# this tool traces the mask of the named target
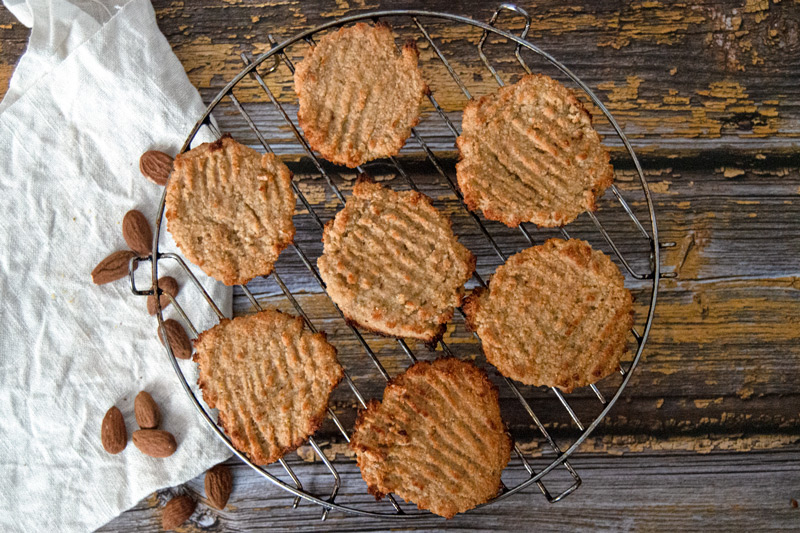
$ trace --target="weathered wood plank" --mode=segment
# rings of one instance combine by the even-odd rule
[[[657,0],[584,2],[521,3],[533,16],[530,39],[562,60],[596,90],[642,149],[669,151],[726,145],[758,151],[789,151],[796,147],[800,130],[800,89],[795,82],[800,75],[800,6],[795,2],[748,1],[738,4],[711,0],[675,3]],[[300,4],[299,0],[194,2],[160,0],[155,2],[159,23],[194,82],[208,101],[241,67],[238,55],[241,51],[259,53],[268,48],[266,35],[272,32],[279,40],[337,16],[382,8],[421,8],[419,3],[407,0],[380,5],[376,2],[320,2]],[[478,94],[494,89],[494,82],[474,53],[474,46],[481,33],[430,21],[430,30],[472,91]],[[14,65],[25,46],[28,30],[14,21],[9,12],[0,9],[0,91],[4,91]],[[463,105],[463,95],[434,62],[426,62],[426,74],[445,109],[456,111]],[[445,0],[426,2],[424,8],[466,14],[478,20],[489,20],[495,3],[467,0],[456,6]],[[516,69],[506,47],[490,44],[487,52],[503,73]],[[279,93],[284,101],[293,99],[288,72],[282,70]],[[523,20],[506,15],[499,22],[500,26],[518,31]],[[253,85],[240,96],[245,100],[263,100]],[[395,21],[399,34],[411,36],[408,22]],[[418,38],[424,59],[432,51]],[[436,135],[445,140],[446,132],[439,127]]]
[[[664,251],[662,265],[665,271],[678,271],[680,281],[710,282],[715,280],[738,279],[743,276],[771,278],[792,277],[799,273],[793,256],[800,250],[800,234],[797,230],[797,221],[800,214],[800,159],[783,157],[775,167],[771,160],[745,159],[706,162],[704,167],[702,161],[672,161],[671,166],[647,165],[645,171],[654,199],[662,242],[673,241],[679,245]],[[445,182],[427,162],[402,162],[419,189],[433,198],[435,205],[452,217],[455,230],[478,257],[479,271],[483,276],[500,262]],[[647,269],[647,245],[609,191],[601,202],[597,215],[626,256],[631,256],[635,267],[642,271]],[[324,222],[333,217],[341,205],[317,173],[309,173],[305,157],[301,164],[290,164],[300,181],[300,187]],[[617,166],[617,186],[642,221],[647,224],[647,209],[634,174],[621,160]],[[297,242],[315,258],[321,251],[320,232],[301,206],[295,221],[298,228]],[[501,244],[504,254],[514,253],[529,245],[517,230],[491,221],[485,223]],[[585,214],[568,226],[570,233],[585,239],[608,252],[612,252]],[[292,271],[303,265],[290,251],[281,256],[280,266]],[[536,228],[530,224],[529,229],[534,238],[540,241],[559,234],[557,230]],[[387,164],[367,169],[380,179],[393,177]],[[336,179],[346,197],[352,186],[351,182]],[[395,188],[409,187],[401,178],[388,182]],[[451,176],[455,177],[452,162],[444,161],[444,167]],[[347,171],[345,177],[354,178],[355,174]],[[666,288],[676,282],[665,281]],[[637,287],[643,285],[630,279]]]
[[[305,502],[293,510],[289,495],[273,487],[241,464],[231,463],[234,473],[234,491],[228,508],[221,512],[205,506],[202,476],[187,484],[186,489],[202,501],[183,531],[293,531],[300,527],[304,531],[383,531],[391,529],[433,531],[445,528],[464,531],[504,530],[511,527],[519,531],[573,531],[577,530],[650,531],[694,531],[710,527],[719,531],[796,531],[800,512],[791,502],[800,498],[800,454],[796,449],[782,452],[725,453],[702,455],[637,455],[614,457],[582,453],[572,461],[583,477],[583,486],[574,495],[552,506],[533,488],[486,508],[472,511],[448,521],[434,517],[398,522],[332,513],[325,523],[319,522],[319,509]],[[162,491],[117,518],[99,531],[159,531],[161,507],[174,491]],[[337,501],[381,509],[390,509],[389,503],[370,504],[371,497],[363,494],[358,470],[352,462],[342,462],[339,469],[344,481]],[[293,462],[291,466],[321,494],[330,489],[330,477],[315,478],[319,471],[311,465]],[[565,479],[549,480],[553,487],[564,485]],[[518,478],[524,474],[520,466],[513,474]]]
[[[797,431],[800,421],[797,366],[800,359],[796,331],[785,331],[792,326],[785,317],[796,311],[799,302],[797,292],[787,293],[785,287],[763,290],[729,287],[723,284],[719,289],[704,288],[702,292],[670,291],[662,294],[662,302],[645,358],[620,404],[610,414],[599,430],[601,434],[664,435],[714,431],[743,432]],[[332,318],[328,302],[321,296],[301,296],[300,301],[317,327],[326,331],[339,350],[341,359],[366,397],[380,396],[383,386],[379,376],[359,345],[341,321]],[[576,438],[575,429],[551,392],[531,387],[521,388],[553,435],[569,440]],[[537,433],[500,380],[496,380],[500,388],[505,418],[517,438],[530,438]],[[368,335],[367,339],[388,371],[394,376],[407,366],[408,362],[393,341]],[[459,320],[445,339],[456,355],[471,358],[479,355],[479,346],[465,331]],[[574,392],[568,398],[583,420],[596,416],[600,407],[592,393],[587,389]],[[344,385],[334,396],[337,412],[349,428],[354,416],[354,400]],[[619,378],[609,378],[598,385],[607,396],[615,390]],[[281,296],[264,301],[291,312],[290,307]],[[423,360],[436,356],[425,348],[412,344],[412,348]],[[335,434],[335,428],[329,424],[321,431],[327,438]],[[479,356],[477,361],[497,377],[492,368]],[[750,316],[743,320],[742,312]]]
[[[669,147],[669,139],[716,139],[747,144],[756,139],[759,145],[795,146],[798,132],[797,62],[791,59],[798,52],[798,5],[791,3],[748,2],[744,7],[710,1],[687,4],[662,2],[547,3],[533,7],[532,40],[561,59],[600,94],[631,136]],[[266,51],[266,33],[273,32],[278,40],[339,15],[383,7],[420,7],[416,2],[393,2],[390,6],[342,4],[342,9],[331,10],[326,2],[313,6],[282,2],[273,9],[255,7],[245,2],[229,4],[209,3],[194,4],[195,22],[185,20],[185,10],[159,9],[160,22],[194,81],[208,97],[239,69],[238,51]],[[473,93],[481,94],[496,87],[474,51],[480,32],[429,21],[430,31]],[[444,109],[459,110],[464,97],[437,62],[427,60],[433,55],[426,42],[417,38],[432,87]],[[425,3],[427,9],[466,13],[479,20],[488,20],[495,6],[489,2],[463,2],[458,10],[444,0]],[[520,73],[506,47],[489,45],[489,56],[502,71]],[[284,101],[293,101],[289,72],[281,68],[275,81],[276,91]],[[416,37],[405,20],[392,20],[401,36]],[[500,21],[501,26],[520,30],[522,20],[507,16]],[[240,95],[244,100],[261,98],[254,86]],[[304,44],[292,49],[295,57],[302,56]],[[534,66],[553,72],[527,56]]]

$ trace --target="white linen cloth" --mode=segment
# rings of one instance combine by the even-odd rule
[[[150,0],[26,0],[4,0],[7,8],[33,30],[26,54],[21,59],[0,108],[0,375],[0,527],[4,531],[84,531],[96,529],[155,490],[185,482],[229,456],[229,452],[206,427],[186,397],[155,334],[158,322],[145,311],[145,298],[132,295],[126,278],[100,287],[91,284],[90,271],[108,253],[126,247],[120,230],[124,212],[137,207],[152,221],[163,189],[139,175],[138,156],[152,147],[174,154],[205,107],[156,23]],[[106,410],[114,404],[124,413],[129,437],[136,428],[132,402],[140,389],[149,391],[162,408],[162,427],[175,435],[179,448],[171,458],[154,459],[141,454],[131,442],[118,456],[105,453],[100,442],[100,425]],[[205,329],[217,322],[197,291],[181,273],[162,262],[164,273],[174,275],[182,286],[179,298],[199,328]],[[194,271],[229,317],[231,291]],[[142,285],[150,281],[149,264],[144,263],[136,274]],[[181,366],[193,382],[194,363],[182,360]]]

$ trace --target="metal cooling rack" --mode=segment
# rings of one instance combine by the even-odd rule
[[[568,414],[571,422],[582,434],[567,446],[557,444],[522,393],[510,379],[503,378],[504,382],[539,431],[555,457],[547,466],[537,472],[519,447],[514,445],[515,456],[527,473],[527,479],[512,487],[503,486],[499,495],[486,505],[509,496],[535,484],[549,502],[557,502],[576,490],[581,485],[581,477],[567,460],[603,419],[623,392],[641,358],[652,323],[659,280],[662,276],[659,264],[659,249],[675,243],[658,245],[658,230],[651,197],[642,169],[627,138],[604,105],[586,85],[561,63],[526,40],[532,19],[525,10],[512,4],[501,4],[487,24],[453,14],[413,10],[380,11],[347,17],[308,30],[278,44],[269,36],[272,49],[252,60],[242,53],[244,68],[213,100],[186,140],[181,152],[186,151],[201,128],[206,127],[219,138],[220,133],[211,118],[212,113],[221,101],[227,98],[256,137],[265,151],[273,153],[273,149],[232,90],[247,76],[255,81],[277,111],[336,198],[344,205],[345,197],[308,144],[295,122],[263,79],[276,72],[281,61],[293,73],[295,68],[286,50],[298,43],[314,44],[314,36],[323,31],[357,21],[401,20],[410,23],[444,67],[467,101],[473,96],[422,22],[431,19],[443,20],[450,24],[467,25],[483,31],[475,52],[500,87],[505,84],[484,51],[489,34],[496,36],[515,46],[514,54],[518,65],[528,73],[532,72],[520,54],[524,49],[541,58],[565,75],[580,88],[605,116],[633,162],[649,211],[649,234],[615,185],[610,188],[614,198],[628,216],[650,253],[650,270],[644,273],[635,270],[594,213],[586,213],[627,273],[635,279],[650,283],[651,288],[647,319],[641,333],[634,328],[631,332],[637,343],[636,355],[626,368],[620,367],[621,383],[608,400],[595,385],[590,385],[602,410],[589,422],[580,419],[563,393],[555,388],[550,389]],[[283,459],[277,461],[291,481],[284,481],[264,467],[255,464],[235,448],[194,393],[167,342],[166,351],[187,395],[211,429],[240,459],[272,483],[295,496],[294,507],[303,499],[321,505],[323,521],[331,509],[362,515],[389,518],[410,518],[428,516],[427,512],[404,510],[392,495],[387,496],[390,507],[382,502],[359,507],[335,501],[341,485],[341,477],[313,437],[307,441],[332,476],[332,488],[327,495],[315,495],[304,489],[302,482]],[[156,220],[152,256],[132,259],[130,266],[131,290],[138,295],[151,295],[157,292],[158,265],[161,260],[175,261],[202,294],[212,311],[221,319],[225,316],[179,254],[159,252],[158,247],[166,194],[161,199]],[[418,146],[463,207],[500,261],[505,261],[507,257],[476,213],[467,210],[457,185],[425,138],[414,127],[410,141]],[[553,495],[545,485],[543,478],[556,468],[564,468],[572,481],[568,488]],[[503,11],[525,18],[524,28],[519,36],[494,27],[498,18]],[[377,356],[358,330],[348,323],[350,329],[382,378],[388,381],[390,376]],[[315,333],[316,328],[277,272],[270,274],[310,330]],[[150,261],[152,282],[149,290],[137,290],[133,273],[138,263]],[[326,286],[306,253],[294,243],[290,248],[299,258],[324,292]],[[454,143],[459,131],[431,92],[427,98],[450,132]],[[321,232],[324,223],[294,181],[293,189]],[[415,182],[397,158],[389,157],[388,162],[413,190],[418,190]],[[174,308],[196,338],[199,332],[177,300],[168,294]],[[360,405],[365,407],[365,399],[346,371],[344,380]],[[348,431],[330,407],[327,413],[346,441],[350,440]],[[396,342],[412,364],[418,359],[403,339]],[[241,288],[255,309],[261,310],[261,305],[246,286]],[[167,339],[161,307],[158,301],[158,320],[162,336]],[[519,230],[527,243],[534,245],[534,239],[526,228],[520,224]],[[443,354],[450,355],[451,351],[443,339],[439,344]],[[476,271],[473,276],[478,285],[485,287],[486,283]],[[570,235],[563,227],[559,230],[566,239]]]

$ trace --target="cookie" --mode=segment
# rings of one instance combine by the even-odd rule
[[[391,336],[413,338],[433,343],[442,334],[456,307],[460,305],[464,294],[463,286],[475,269],[475,258],[457,239],[452,231],[450,219],[434,208],[428,197],[415,191],[396,192],[360,177],[345,207],[325,226],[323,234],[324,251],[317,264],[330,296],[350,321],[365,329]]]
[[[398,53],[392,30],[384,24],[373,25],[359,23],[324,36],[297,66],[294,76],[295,89],[299,100],[298,120],[311,147],[331,162],[353,168],[368,161],[397,154],[419,120],[420,106],[427,89],[417,64],[418,52],[414,43],[407,44]]]
[[[431,363],[418,362],[391,382],[384,391],[382,403],[374,400],[358,415],[350,446],[356,452],[357,462],[370,493],[380,499],[390,492],[438,515],[450,518],[489,500],[498,494],[501,484],[501,473],[509,461],[512,442],[506,431],[500,414],[497,391],[484,372],[471,363],[444,357]]]
[[[336,349],[327,342],[324,334],[304,331],[303,319],[274,310],[266,310],[253,315],[226,319],[200,335],[195,342],[194,361],[198,363],[198,383],[208,407],[219,409],[219,423],[236,448],[246,453],[254,463],[269,464],[279,459],[305,442],[320,426],[326,414],[330,394],[343,377],[343,371],[337,360]]]
[[[513,227],[523,222],[531,222],[544,227],[560,226],[571,222],[582,212],[596,209],[596,201],[612,183],[614,175],[609,156],[592,124],[591,116],[571,91],[555,80],[541,74],[525,76],[518,82],[468,103],[463,112],[461,136],[456,140],[461,157],[457,167],[457,180],[467,206],[473,211],[481,210],[487,219],[496,220]]]
[[[244,284],[255,277],[269,275],[281,251],[293,241],[295,230],[292,220],[295,206],[295,196],[291,186],[292,175],[288,168],[272,154],[262,154],[234,141],[229,135],[211,143],[205,143],[175,158],[173,172],[167,185],[166,214],[168,229],[183,254],[207,274],[227,285]]]
[[[594,383],[618,369],[620,360],[627,350],[627,335],[633,324],[633,296],[624,286],[624,279],[619,269],[606,255],[580,240],[550,239],[541,245],[532,247],[512,256],[496,272],[490,282],[488,291],[477,290],[467,298],[464,307],[468,326],[480,336],[486,357],[503,375],[529,385],[556,387],[570,393],[574,388]]]

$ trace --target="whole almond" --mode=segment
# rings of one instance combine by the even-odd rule
[[[171,319],[167,319],[164,324],[171,349],[176,358],[183,359],[190,359],[192,354],[192,344],[182,325],[177,320]],[[164,343],[160,328],[158,328],[158,336],[162,343]]]
[[[160,410],[157,404],[149,393],[145,391],[141,391],[135,398],[134,406],[135,416],[137,423],[141,429],[155,429],[159,426],[161,419],[161,415]]]
[[[102,421],[101,428],[101,439],[104,449],[111,454],[118,454],[126,448],[127,442],[127,433],[123,416],[120,411],[116,406],[112,406],[106,413]]]
[[[118,280],[128,275],[129,260],[137,255],[133,252],[128,250],[122,250],[114,252],[105,258],[95,267],[91,273],[92,281],[97,285],[101,285]]]
[[[232,491],[232,475],[229,468],[223,464],[218,464],[207,471],[205,478],[205,492],[210,504],[220,510],[224,509]]]
[[[173,298],[176,297],[179,291],[179,287],[177,282],[173,277],[165,276],[158,279],[158,287],[164,294],[159,295],[159,299],[162,311],[171,301],[167,294],[172,295]],[[147,297],[147,310],[150,315],[156,315],[156,298],[153,294]]]
[[[130,248],[132,250],[141,256],[149,256],[152,252],[152,244],[153,234],[147,219],[139,210],[130,210],[125,214],[122,224],[122,229],[123,237]]]
[[[139,164],[141,173],[149,180],[158,185],[165,186],[173,167],[173,158],[163,152],[152,150],[146,152],[141,156]]]
[[[172,498],[163,508],[162,521],[162,527],[166,530],[173,530],[178,527],[191,517],[196,507],[196,503],[189,495],[180,495]]]
[[[165,458],[171,456],[177,448],[177,443],[173,435],[167,431],[154,429],[141,429],[133,432],[132,437],[133,443],[142,453],[155,458]]]

